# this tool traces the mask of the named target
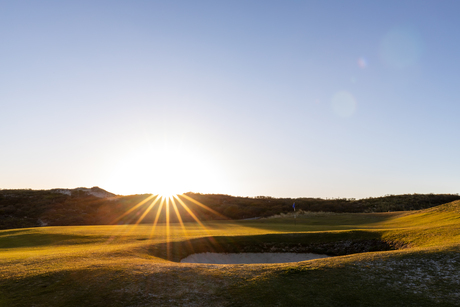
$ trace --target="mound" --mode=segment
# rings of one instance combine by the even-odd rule
[[[393,221],[396,223],[400,223],[401,225],[412,226],[438,226],[456,224],[460,224],[460,201],[455,201],[448,203],[431,208],[418,211],[396,219]]]

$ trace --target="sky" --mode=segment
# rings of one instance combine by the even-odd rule
[[[460,192],[460,144],[457,137],[460,130],[460,22],[458,1],[326,1],[237,1],[112,1],[10,1],[0,0],[0,189],[47,189],[97,186],[117,194],[198,192],[248,196],[345,198],[362,198],[396,194]]]

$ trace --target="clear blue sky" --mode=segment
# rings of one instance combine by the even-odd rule
[[[412,193],[460,193],[460,119],[460,33],[460,1],[115,1],[80,1],[0,1],[0,188],[22,188],[45,189],[60,187],[98,186],[119,194],[141,193],[172,189],[177,192],[219,193],[244,196],[267,195],[277,197],[365,197]]]

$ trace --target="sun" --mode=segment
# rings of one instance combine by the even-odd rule
[[[182,193],[172,188],[166,187],[162,188],[159,188],[158,191],[158,195],[163,198],[166,199],[170,199],[174,197],[176,195],[182,194],[183,192]]]
[[[170,198],[175,195],[192,191],[206,193],[212,192],[221,189],[225,184],[222,174],[221,169],[214,159],[204,152],[190,147],[176,146],[174,144],[158,149],[154,147],[144,147],[128,153],[121,158],[116,164],[106,183],[107,189],[122,195],[150,193]]]
[[[136,204],[132,204],[132,206],[112,221],[111,224],[116,224],[121,223],[126,225],[130,224],[132,226],[124,229],[128,235],[134,231],[136,227],[145,221],[146,217],[150,216],[150,221],[152,221],[149,238],[153,237],[157,234],[156,229],[159,224],[160,232],[164,232],[166,239],[166,245],[167,259],[172,259],[171,237],[175,235],[175,231],[171,224],[178,224],[184,236],[189,238],[187,227],[189,224],[186,222],[196,222],[210,237],[211,234],[208,228],[201,222],[196,210],[200,211],[204,210],[222,219],[227,219],[225,216],[185,194],[175,195],[169,197],[151,194],[145,195],[145,198]],[[210,239],[215,245],[215,241],[212,238]]]

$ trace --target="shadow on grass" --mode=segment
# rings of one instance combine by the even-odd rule
[[[363,277],[363,273],[348,267],[302,267],[294,266],[275,271],[265,278],[256,278],[228,289],[223,295],[232,300],[232,306],[336,306],[386,306],[439,306],[439,302],[427,297],[420,293],[413,293],[394,288],[381,280],[375,279],[371,282]],[[459,306],[451,303],[444,301],[442,306]]]
[[[256,220],[244,221],[240,221],[241,224],[247,227],[284,232],[303,231],[341,230],[355,229],[359,226],[364,228],[368,227],[372,228],[379,227],[385,227],[385,222],[389,221],[399,216],[404,213],[398,212],[393,212],[389,213],[319,213],[301,214],[294,218],[294,216],[273,218],[268,218]]]
[[[222,298],[215,295],[215,290],[224,288],[224,283],[221,276],[216,276],[203,271],[199,268],[190,268],[185,270],[179,266],[170,267],[166,270],[143,272],[128,266],[109,266],[95,267],[84,269],[65,270],[29,276],[22,278],[0,279],[0,306],[28,307],[33,306],[41,307],[60,306],[109,306],[114,307],[137,306],[222,306]],[[207,287],[201,288],[203,282]],[[213,302],[218,299],[218,303]]]
[[[36,233],[32,230],[11,230],[1,232],[0,237],[0,248],[11,248],[34,247],[54,245],[62,245],[67,244],[71,245],[78,244],[85,244],[98,241],[99,239],[93,236],[72,235],[64,234],[56,234]]]

